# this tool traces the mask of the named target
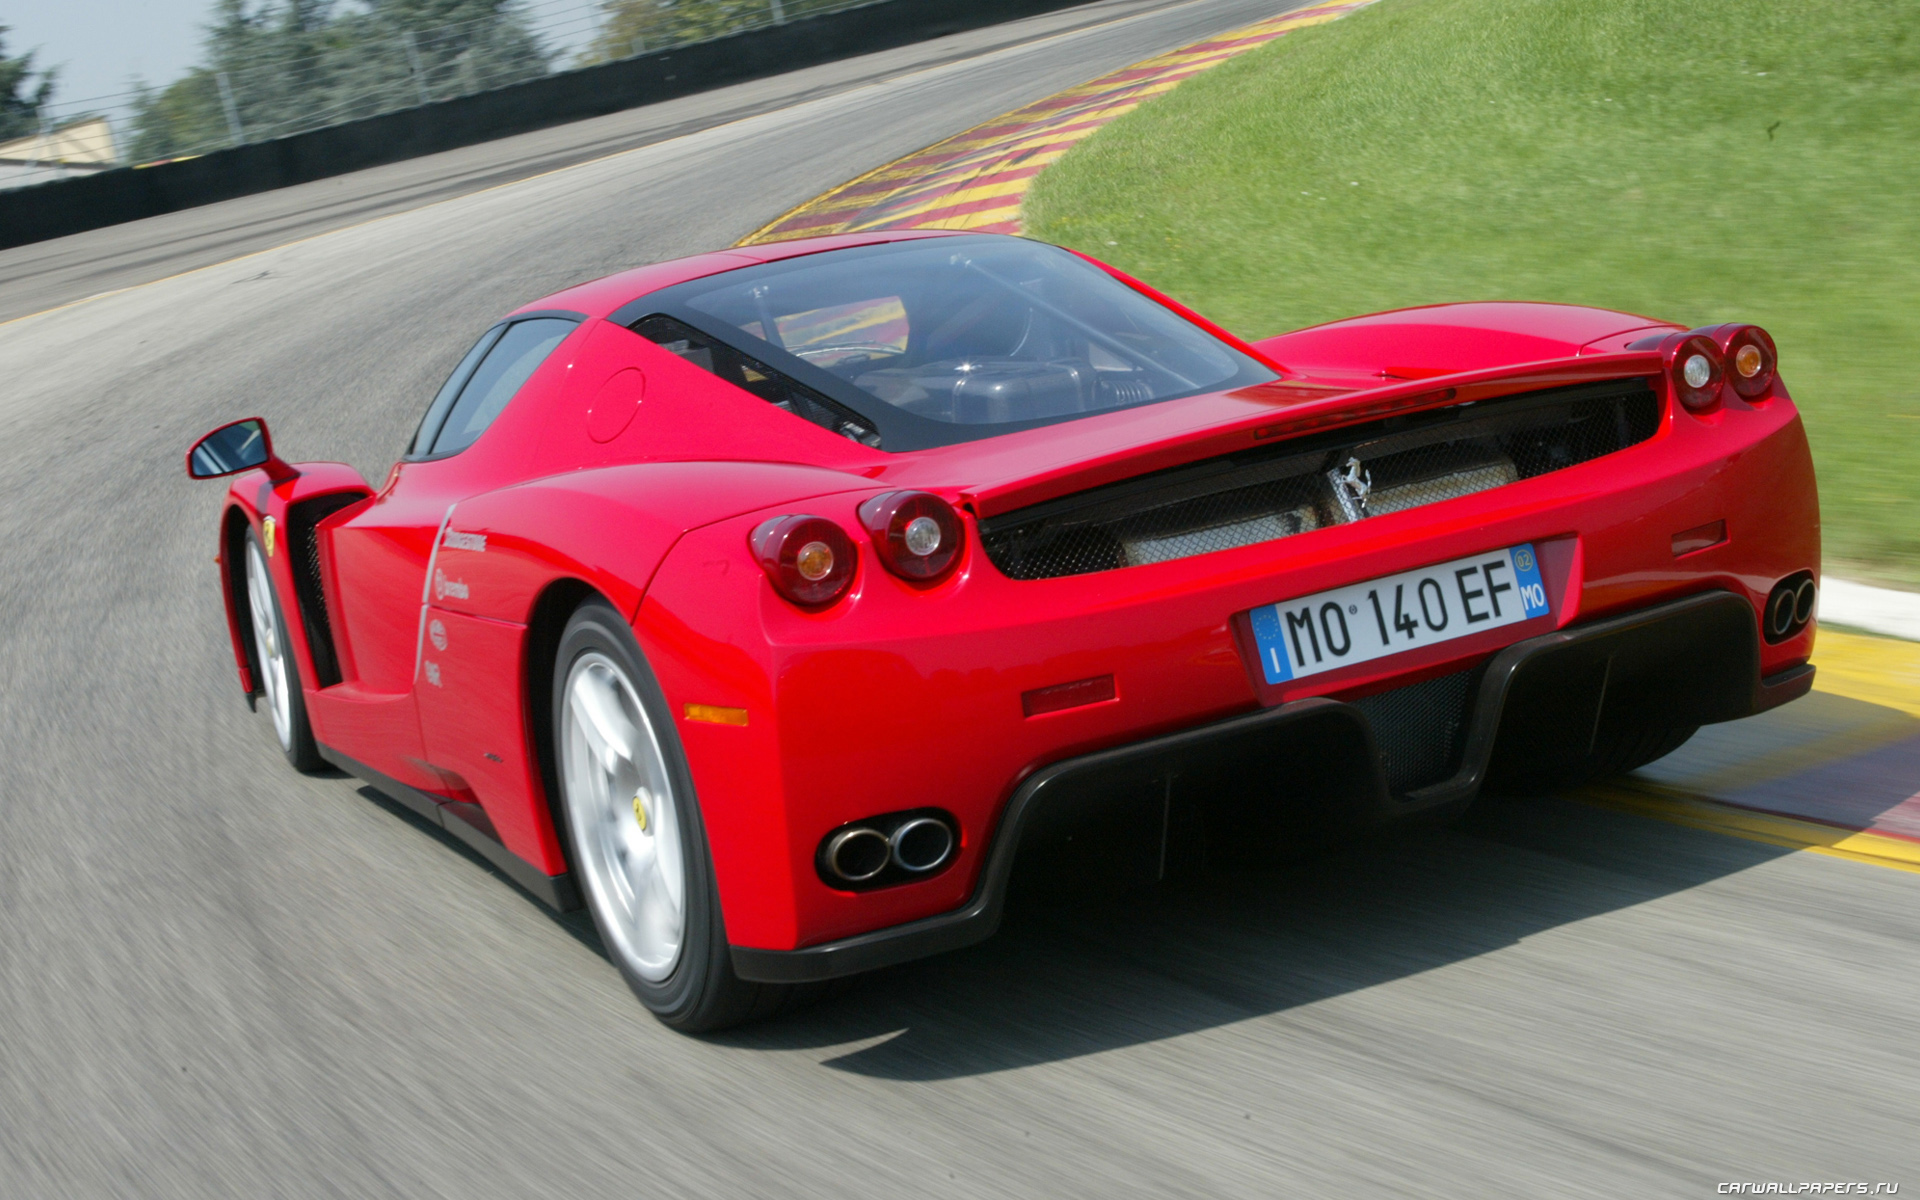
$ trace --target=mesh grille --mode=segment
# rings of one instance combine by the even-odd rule
[[[314,527],[326,517],[365,498],[366,492],[345,492],[325,495],[291,505],[287,513],[286,535],[296,595],[316,676],[315,687],[327,687],[339,683],[341,675],[327,611],[319,547]]]
[[[1373,695],[1350,702],[1367,716],[1373,727],[1389,788],[1397,795],[1446,780],[1458,771],[1462,752],[1472,671],[1468,670]]]
[[[982,544],[994,565],[1011,578],[1025,580],[1073,575],[1206,554],[1464,496],[1599,458],[1648,439],[1659,425],[1659,401],[1643,378],[1532,393],[1401,416],[1160,472],[1011,512],[981,522]]]

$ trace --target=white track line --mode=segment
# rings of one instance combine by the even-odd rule
[[[1822,620],[1882,635],[1920,642],[1920,594],[1872,586],[1829,576],[1822,581],[1819,599],[1819,616]]]

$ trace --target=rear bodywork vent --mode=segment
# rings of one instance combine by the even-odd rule
[[[1464,745],[1471,687],[1476,671],[1469,670],[1405,686],[1350,702],[1368,716],[1389,788],[1396,796],[1444,781],[1457,773]]]
[[[326,592],[316,527],[325,518],[366,498],[371,493],[349,491],[327,494],[298,502],[288,507],[284,524],[287,549],[296,596],[316,677],[314,685],[321,688],[337,685],[342,678],[325,599]]]
[[[1645,379],[1635,378],[1523,394],[1398,416],[1194,463],[1005,513],[980,522],[983,547],[995,566],[1011,578],[1031,581],[1165,561],[1243,546],[1453,499],[1593,460],[1649,439],[1658,427],[1661,403]]]

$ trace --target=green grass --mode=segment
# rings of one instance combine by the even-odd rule
[[[1587,303],[1698,325],[1740,319],[1765,325],[1781,345],[1782,370],[1804,412],[1820,477],[1828,569],[1909,586],[1920,585],[1920,4],[1913,0],[1383,0],[1341,21],[1295,33],[1199,76],[1094,135],[1039,177],[1024,211],[1032,235],[1098,253],[1252,338],[1369,310],[1443,301],[1504,298]]]

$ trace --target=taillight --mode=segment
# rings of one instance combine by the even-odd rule
[[[897,491],[874,497],[859,505],[858,515],[873,541],[880,560],[892,573],[915,583],[931,583],[947,576],[959,561],[965,530],[954,508],[938,496],[918,491]]]
[[[1777,351],[1771,337],[1756,325],[1735,326],[1725,342],[1724,359],[1729,380],[1737,393],[1744,398],[1751,399],[1764,395],[1770,388],[1774,380],[1777,366]]]
[[[852,584],[857,553],[851,539],[840,526],[824,518],[806,515],[793,515],[771,519],[758,526],[750,536],[750,546],[757,560],[783,598],[808,609],[826,606],[839,599]]]
[[[1668,373],[1676,395],[1687,408],[1695,410],[1708,408],[1717,401],[1724,371],[1720,348],[1711,337],[1699,334],[1684,334],[1669,338],[1665,350]]]

